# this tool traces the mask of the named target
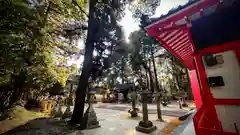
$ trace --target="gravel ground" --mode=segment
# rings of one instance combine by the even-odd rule
[[[10,131],[3,134],[1,135],[82,135],[81,131],[79,130],[74,129],[67,126],[66,121],[53,119],[45,118],[39,118],[41,119],[36,119],[31,121],[24,125],[16,128]]]

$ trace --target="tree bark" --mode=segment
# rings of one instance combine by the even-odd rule
[[[148,88],[150,88],[149,81],[148,72],[145,68],[146,75],[147,87]]]
[[[175,75],[176,82],[178,89],[179,92],[180,90],[181,92],[182,88],[180,84],[180,81],[178,75]]]
[[[149,76],[150,84],[150,88],[151,92],[154,92],[154,88],[153,77],[150,69],[147,65],[146,63],[142,62],[142,64],[145,70],[148,72]]]
[[[70,122],[72,125],[80,124],[83,117],[84,111],[85,100],[87,87],[88,87],[88,82],[90,75],[90,74],[92,67],[93,54],[94,46],[94,42],[93,38],[95,38],[95,35],[97,31],[97,21],[95,16],[94,15],[95,10],[96,12],[95,6],[97,1],[96,0],[92,0],[90,1],[89,2],[89,12],[88,29],[87,38],[85,47],[85,51],[83,65],[81,75],[79,81],[78,87],[76,93],[76,98],[73,113]]]
[[[0,118],[1,116],[1,112],[3,115],[4,111],[5,108],[3,99],[1,97],[0,102]]]
[[[122,81],[121,79],[123,85],[125,81],[124,78],[124,58],[122,56],[121,61],[121,77]]]
[[[156,89],[157,93],[160,93],[161,92],[160,85],[159,85],[157,73],[155,60],[154,57],[153,49],[151,47],[151,55],[153,66],[155,78]],[[163,121],[162,119],[161,106],[160,101],[161,103],[161,95],[157,95],[156,97],[157,111],[158,120]]]
[[[185,69],[187,77],[187,90],[188,96],[188,100],[193,100],[193,98],[191,86],[190,79],[189,75],[188,70],[186,67]]]
[[[10,98],[10,102],[8,106],[8,108],[9,108],[20,99],[24,91],[23,91],[24,89],[26,77],[26,71],[24,68],[23,70],[19,72],[21,73],[13,78],[14,82],[14,87],[13,91],[14,89],[13,93]]]

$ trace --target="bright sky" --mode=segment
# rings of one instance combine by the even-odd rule
[[[170,9],[171,11],[171,9],[180,5],[183,5],[189,1],[187,0],[162,0],[161,4],[157,9],[155,15],[152,17],[159,17],[163,14],[167,14]],[[125,32],[126,38],[128,41],[128,38],[131,32],[132,32],[139,29],[138,23],[136,22],[135,21],[132,17],[132,13],[127,9],[129,8],[126,8],[126,14],[125,16],[120,23],[123,27]]]
[[[132,13],[126,7],[126,14],[125,16],[120,23],[123,27],[125,33],[126,39],[127,41],[131,32],[132,32],[139,29],[138,22],[134,22],[136,21],[132,18]],[[163,14],[167,14],[169,10],[180,5],[183,5],[189,1],[187,0],[162,0],[161,5],[157,8],[156,13],[154,16],[155,17],[159,17]],[[82,63],[84,58],[82,57],[81,57],[77,60],[69,60],[68,63],[69,65],[76,64],[77,64],[78,68],[79,68],[80,63]],[[78,42],[79,45],[81,49],[82,48],[84,47],[84,42],[83,44],[82,40]]]

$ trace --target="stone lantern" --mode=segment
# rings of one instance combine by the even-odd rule
[[[93,92],[89,91],[87,96],[88,106],[88,107],[84,115],[84,120],[82,124],[85,126],[82,128],[87,129],[91,129],[100,127],[99,122],[98,122],[96,114],[92,105],[92,100],[91,102],[92,97],[94,94]]]
[[[154,126],[152,122],[148,120],[148,112],[147,103],[150,92],[145,91],[141,91],[143,92],[140,92],[141,96],[142,104],[143,120],[141,120],[136,128],[137,131],[145,133],[150,133],[154,131],[155,129],[156,131],[156,126]]]

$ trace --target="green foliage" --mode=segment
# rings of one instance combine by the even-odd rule
[[[152,50],[154,54],[155,53],[159,50],[162,49],[160,45],[159,44],[155,42],[155,40],[150,37],[148,37],[144,30],[139,30],[137,31],[132,32],[129,38],[132,46],[133,46],[134,50],[132,54],[132,55],[133,68],[136,68],[145,63],[145,64],[151,59],[150,54]]]
[[[88,9],[93,11],[94,16],[90,17],[89,23],[93,23],[94,21],[94,26],[90,27],[95,31],[93,35],[91,35],[87,41],[89,41],[93,42],[94,49],[92,51],[94,51],[96,55],[93,56],[92,65],[92,67],[90,73],[92,80],[96,80],[99,77],[104,76],[109,68],[111,68],[112,64],[119,60],[121,56],[126,54],[127,50],[127,46],[125,40],[124,34],[122,28],[118,23],[117,21],[119,21],[123,16],[123,12],[125,8],[126,1],[112,0],[108,1],[100,1],[96,2],[94,8]],[[89,27],[88,32],[90,32],[91,31]],[[91,51],[90,53],[89,51],[89,55],[92,55]],[[88,47],[90,46],[86,46],[86,48]]]
[[[71,74],[77,75],[78,73],[78,69],[77,64],[72,64],[71,69]]]
[[[20,74],[25,73],[26,79],[21,81],[26,83],[21,85],[28,90],[33,89],[44,90],[53,86],[57,81],[63,86],[65,86],[68,76],[71,72],[71,69],[67,65],[67,59],[71,56],[75,55],[78,51],[75,42],[76,39],[84,35],[84,31],[82,28],[85,22],[85,15],[81,13],[77,6],[73,4],[70,0],[30,0],[32,1],[24,0],[5,0],[0,2],[0,10],[1,14],[0,27],[0,80],[0,85],[6,84],[10,84],[14,81],[13,77],[18,78]],[[85,10],[84,0],[78,0],[79,5]]]
[[[159,81],[165,91],[168,91],[168,93],[172,93],[174,91],[184,91],[189,89],[189,82],[187,77],[187,72],[182,72],[185,68],[182,63],[178,61],[175,57],[171,55],[160,47],[160,44],[155,40],[147,36],[146,37],[146,32],[142,30],[140,30],[132,33],[130,37],[131,44],[134,46],[135,50],[133,54],[132,55],[132,64],[133,68],[137,71],[141,70],[141,68],[139,68],[141,65],[147,67],[146,64],[150,59],[154,60],[158,58],[156,58],[152,55],[150,58],[151,54],[156,54],[159,49],[163,53],[156,57],[160,57],[159,62],[156,63],[157,75]],[[130,10],[131,10],[135,19],[140,21],[140,26],[143,30],[145,28],[144,27],[148,25],[155,20],[157,19],[153,18],[149,18],[149,16],[151,16],[155,14],[156,8],[160,5],[161,1],[162,0],[149,0],[147,1],[137,0],[131,4],[136,5],[134,6],[130,6]],[[149,68],[154,67],[154,65],[148,65],[152,67]]]
[[[150,16],[154,15],[157,8],[158,7],[160,6],[161,2],[161,0],[134,0],[134,1],[130,3],[129,9],[133,14],[133,18],[138,19],[136,20],[140,20],[140,19],[142,15],[146,15]]]
[[[159,43],[158,43],[152,38],[147,36],[145,32],[143,30],[139,30],[131,33],[130,37],[129,37],[131,45],[132,45],[134,49],[131,54],[131,60],[132,68],[135,72],[136,73],[143,72],[142,67],[146,69],[150,68],[149,69],[153,72],[154,72],[153,66],[152,64],[148,65],[149,62],[153,60],[157,61],[156,64],[157,76],[159,83],[165,91],[169,94],[179,91],[188,91],[189,87],[189,82],[187,74],[186,69],[183,64],[168,52],[161,47]],[[152,52],[154,55],[154,57],[151,57]],[[159,50],[162,53],[158,54]],[[148,80],[144,80],[142,81],[146,81]]]

